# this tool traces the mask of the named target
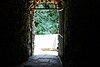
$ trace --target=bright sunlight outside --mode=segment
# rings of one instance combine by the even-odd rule
[[[34,17],[35,29],[34,34],[35,32],[35,39],[34,44],[35,42],[34,46],[35,44],[34,53],[36,55],[43,54],[58,55],[57,49],[58,45],[58,11],[56,10],[35,10],[34,13]],[[41,8],[45,8],[44,4],[45,6],[45,3],[43,2],[39,4],[38,7]],[[53,8],[54,7],[53,3],[49,3],[49,8]]]

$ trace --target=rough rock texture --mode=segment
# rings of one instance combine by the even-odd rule
[[[1,33],[0,40],[0,55],[3,60],[2,62],[6,63],[4,64],[7,65],[21,63],[23,61],[28,60],[26,59],[30,56],[29,52],[30,44],[29,46],[30,42],[30,31],[29,33],[30,29],[30,25],[29,27],[30,22],[29,7],[29,2],[28,4],[27,0],[9,0],[11,1],[5,0],[7,1],[2,1],[2,4],[0,4],[2,8],[0,10],[0,16],[1,16],[0,20],[1,18],[0,23],[1,21],[0,28],[1,32],[0,33]]]
[[[97,43],[97,38],[96,38],[97,36],[96,29],[97,31],[96,26],[96,15],[97,17],[96,11],[96,7],[97,9],[96,4],[97,4],[96,1],[90,0],[92,1],[88,0],[89,1],[85,0],[67,0],[66,2],[65,0],[65,5],[64,20],[64,44],[62,44],[64,49],[63,48],[62,61],[64,66],[67,67],[67,66],[72,67],[78,67],[87,66],[91,66],[92,63],[92,66],[95,65],[97,65],[97,61],[96,64],[95,64],[95,60],[96,62],[98,58],[99,60],[98,55],[99,48],[98,50],[99,45],[98,47]]]

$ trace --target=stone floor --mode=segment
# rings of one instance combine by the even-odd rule
[[[17,67],[62,67],[59,57],[56,55],[45,54],[41,54],[39,55],[35,55],[29,58],[28,61],[20,65],[16,66]]]

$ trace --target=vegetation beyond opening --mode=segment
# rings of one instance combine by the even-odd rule
[[[35,30],[35,34],[38,35],[52,34],[58,34],[58,11],[56,10],[35,10],[34,12],[34,16]],[[43,2],[39,4],[38,7],[41,8],[45,8],[45,4],[44,6],[45,2],[44,4]],[[53,8],[54,7],[53,3],[49,3],[49,8]]]

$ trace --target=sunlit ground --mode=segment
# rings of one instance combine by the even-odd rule
[[[58,39],[57,39],[57,34],[53,34],[53,35],[37,35],[35,36],[35,41],[34,42],[36,43],[34,44],[35,45],[35,48],[34,48],[34,55],[42,55],[42,54],[47,54],[47,55],[58,55],[58,52],[57,53]],[[46,49],[43,49],[43,48],[46,48]],[[50,49],[48,49],[49,47]],[[51,49],[53,49],[51,50]]]
[[[34,50],[34,55],[45,55],[43,54],[52,55],[58,55],[58,52],[56,51],[44,51],[37,49]]]

